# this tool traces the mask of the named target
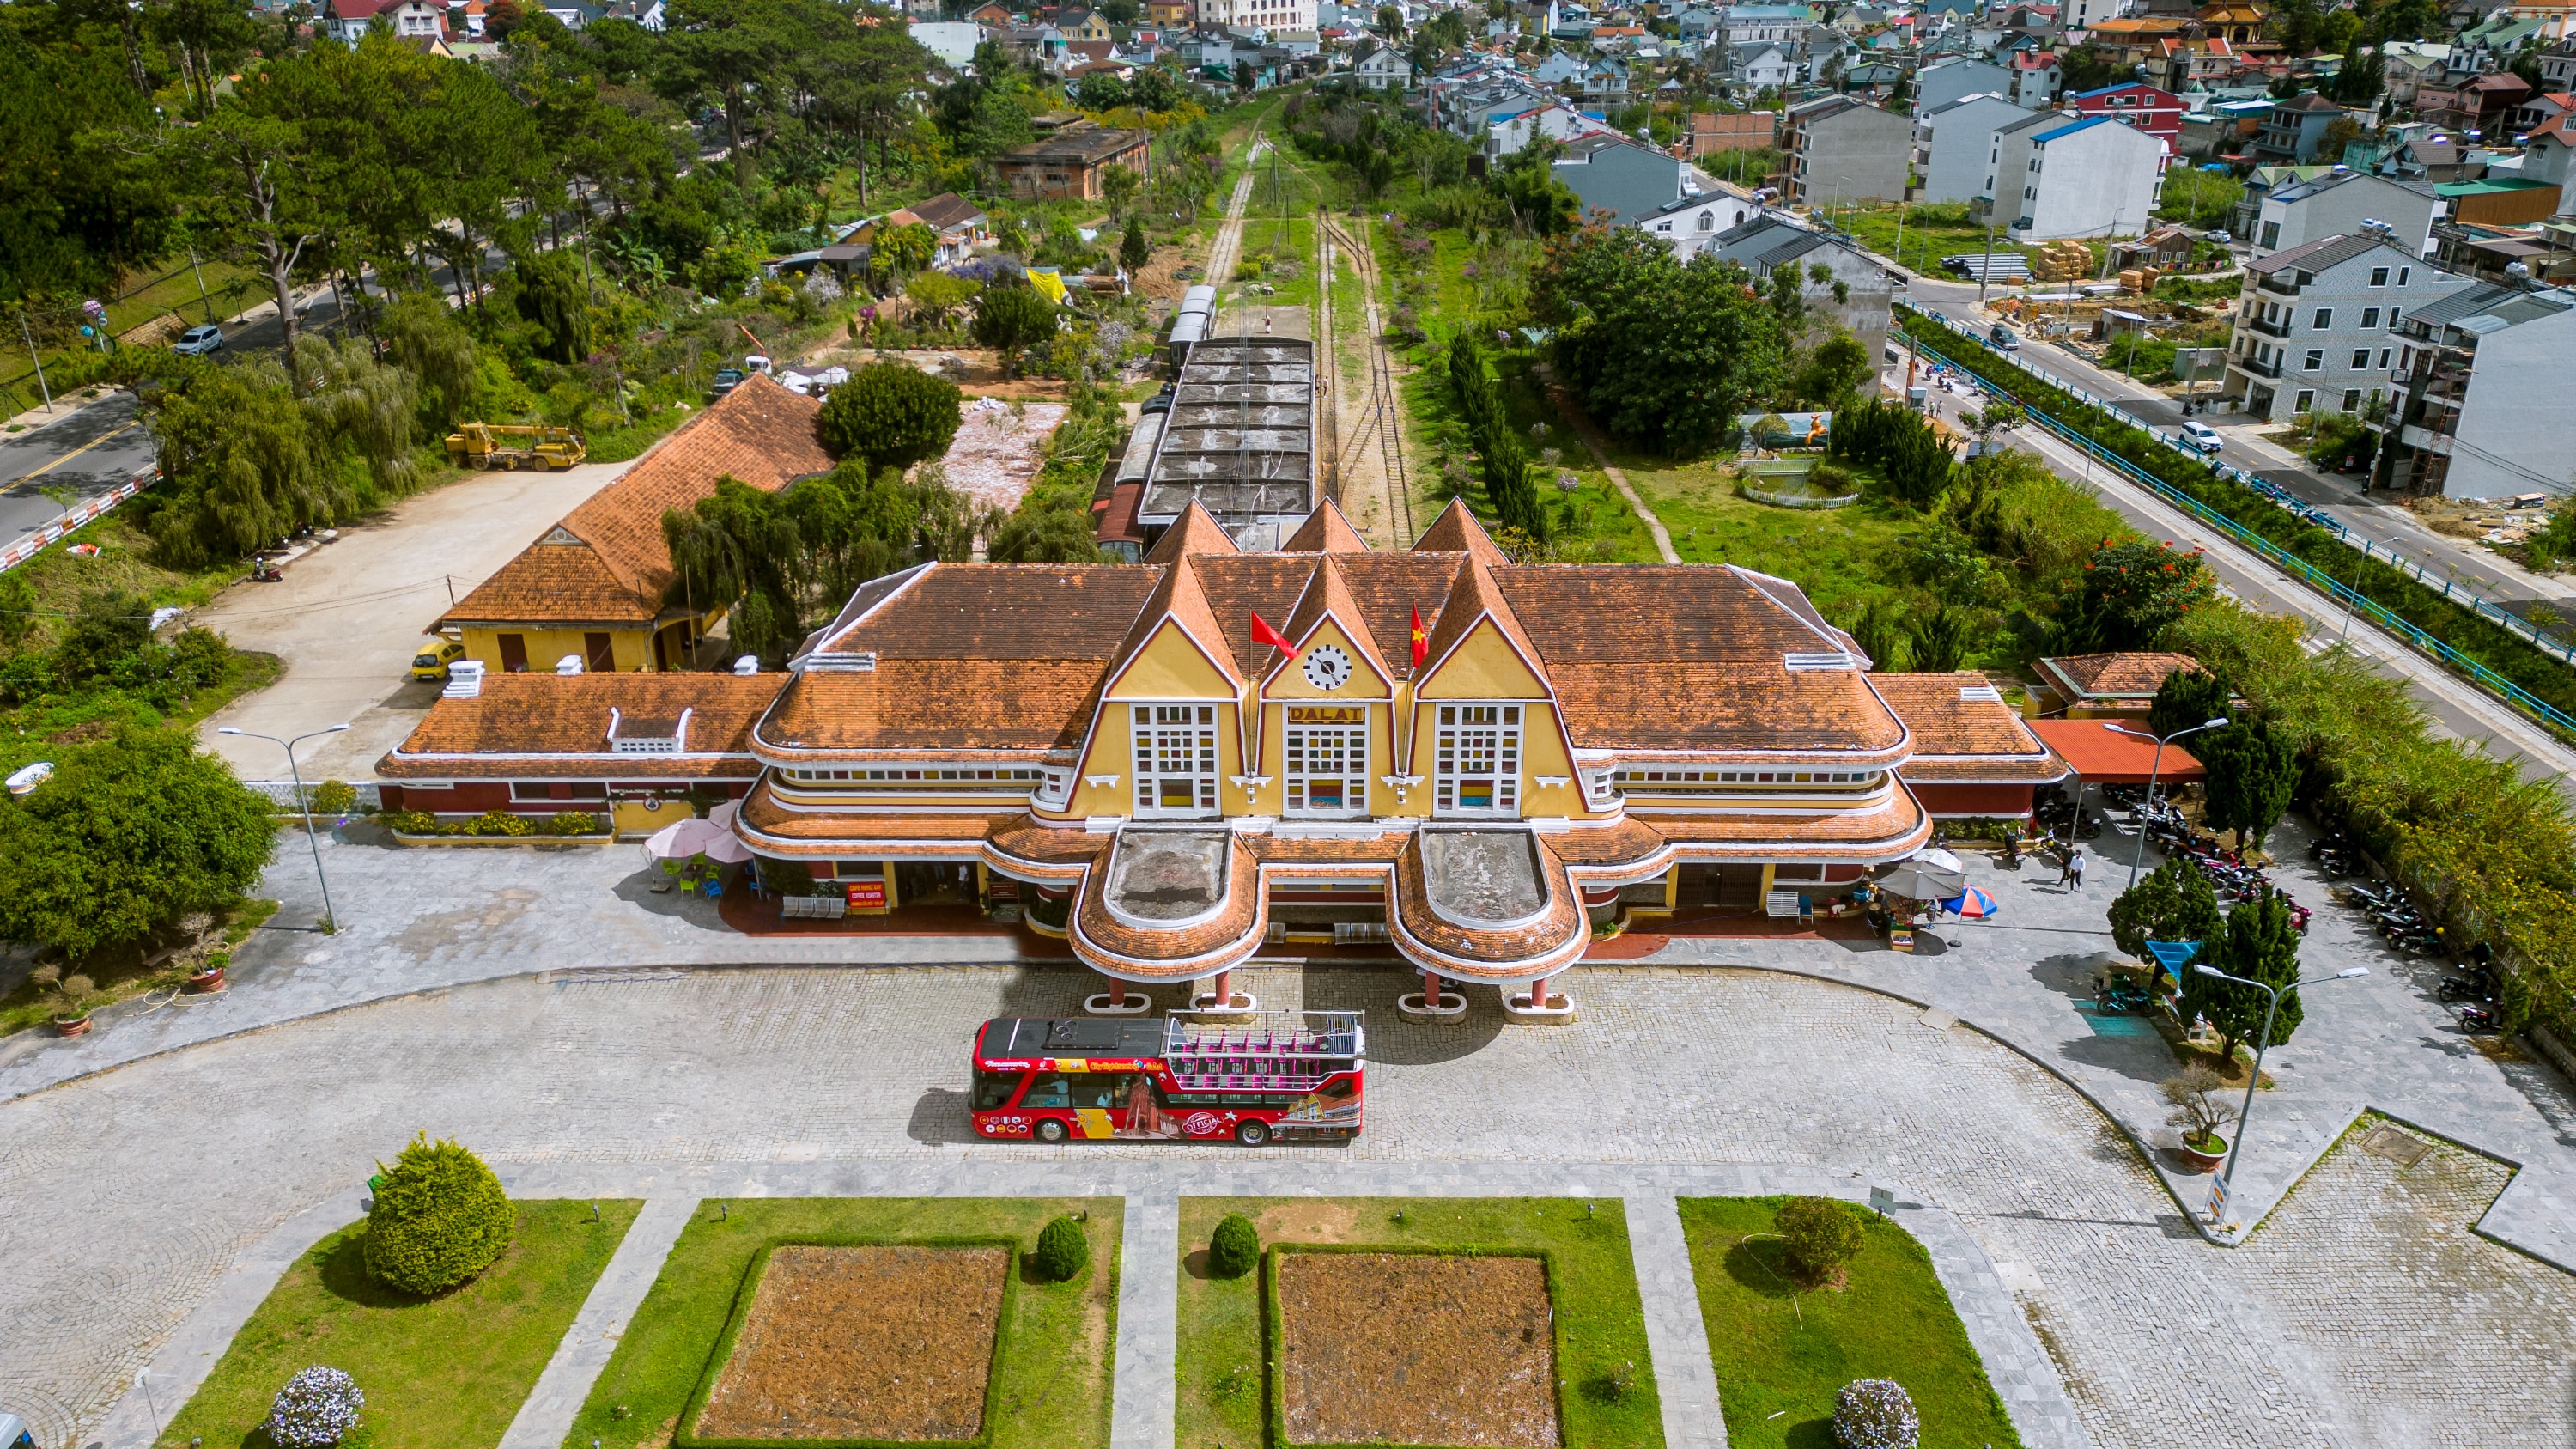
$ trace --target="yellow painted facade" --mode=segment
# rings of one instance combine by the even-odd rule
[[[467,658],[482,663],[490,673],[506,669],[503,636],[517,636],[524,651],[524,668],[530,672],[552,672],[567,654],[589,659],[588,634],[607,634],[617,672],[647,671],[655,668],[654,640],[657,634],[662,638],[664,665],[675,669],[684,667],[687,653],[681,641],[689,635],[685,621],[674,621],[658,628],[558,629],[468,624],[461,631]],[[720,611],[701,620],[694,636],[703,640],[708,629],[723,617]]]

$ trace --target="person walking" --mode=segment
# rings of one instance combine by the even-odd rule
[[[2067,867],[2068,874],[2074,893],[2082,893],[2086,860],[2083,850],[2079,844],[2071,852]]]
[[[2056,884],[2063,890],[2072,887],[2075,878],[2076,862],[2081,847],[2070,844],[2061,860],[2060,876]]]

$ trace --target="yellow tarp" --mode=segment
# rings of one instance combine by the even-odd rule
[[[1027,278],[1031,286],[1049,298],[1052,303],[1059,306],[1064,304],[1066,297],[1066,288],[1059,274],[1053,270],[1033,270],[1027,272]]]

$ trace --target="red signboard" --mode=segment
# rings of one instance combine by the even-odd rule
[[[887,905],[886,882],[882,879],[848,881],[844,883],[847,896],[847,905],[851,908],[884,909]]]

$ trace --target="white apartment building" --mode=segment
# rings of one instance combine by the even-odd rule
[[[2405,359],[2401,326],[2415,309],[2446,300],[2472,284],[2472,279],[2438,269],[2379,234],[2328,237],[2253,261],[2239,300],[2222,392],[2240,410],[2283,424],[2302,412],[2368,412],[2403,388],[2390,377]]]
[[[2040,112],[1997,128],[1990,143],[1995,218],[2018,243],[2142,234],[2160,197],[2164,169],[2172,156],[2164,141],[2104,116],[2082,117],[2066,112]]]
[[[1313,31],[1318,28],[1317,0],[1198,0],[1198,23],[1204,27],[1257,28],[1274,33],[1282,31]]]
[[[1998,94],[1977,93],[1927,109],[1917,117],[1915,160],[1920,182],[1915,199],[1930,202],[1959,202],[1993,194],[1996,177],[1990,157],[1998,154],[1996,131],[2035,114]]]

